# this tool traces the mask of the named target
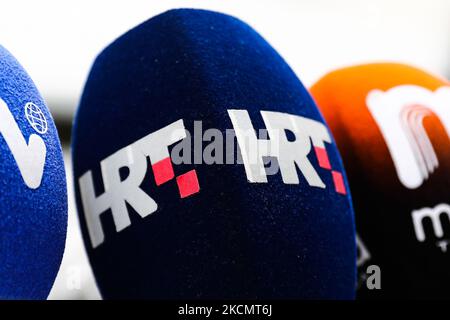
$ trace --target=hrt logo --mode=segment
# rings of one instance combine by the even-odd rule
[[[158,207],[156,202],[140,188],[147,172],[147,157],[149,157],[157,187],[175,177],[168,147],[179,142],[187,137],[183,120],[179,120],[140,139],[102,160],[100,164],[104,188],[104,193],[96,197],[91,169],[79,178],[80,193],[89,235],[93,249],[104,242],[104,235],[99,216],[110,208],[116,230],[120,232],[131,224],[130,218],[126,207],[126,202],[143,218],[156,211]],[[346,195],[346,190],[342,174],[332,169],[325,147],[325,143],[331,143],[331,138],[325,125],[317,121],[298,116],[276,112],[261,111],[270,139],[258,139],[247,112],[243,110],[228,110],[242,156],[247,177],[251,183],[268,183],[264,163],[264,157],[273,157],[277,158],[283,182],[287,184],[300,184],[296,169],[297,165],[308,184],[313,187],[327,188],[307,157],[313,146],[320,166],[331,172],[336,192]],[[195,194],[201,191],[195,169],[175,178],[182,198]],[[122,181],[119,170],[128,167],[129,175]],[[286,130],[291,131],[295,137],[295,141],[288,141]]]
[[[112,154],[100,162],[104,189],[104,193],[97,197],[95,193],[91,169],[79,178],[79,184],[82,202],[89,235],[94,249],[104,241],[104,235],[99,216],[105,211],[111,209],[116,231],[120,232],[131,224],[130,218],[126,206],[126,202],[143,218],[157,210],[157,203],[139,187],[146,176],[147,168],[147,157],[149,157],[152,166],[155,182],[158,186],[174,178],[174,173],[168,147],[186,137],[183,120],[179,120],[150,134]],[[195,169],[176,178],[181,198],[197,193],[200,189]],[[130,170],[126,179],[122,180],[120,176],[119,170],[126,167]]]
[[[320,167],[331,171],[336,192],[346,194],[345,186],[342,174],[332,169],[325,147],[325,142],[331,144],[331,138],[325,125],[317,121],[300,116],[270,111],[261,111],[270,139],[258,139],[247,111],[231,109],[228,113],[232,122],[241,152],[248,181],[254,183],[268,183],[264,163],[264,157],[273,157],[277,158],[283,182],[287,184],[300,184],[296,168],[298,167],[309,185],[313,187],[324,188],[326,187],[308,158],[313,145]],[[286,129],[294,134],[296,140],[292,141],[287,138]]]
[[[379,90],[370,91],[367,97],[366,103],[380,129],[392,157],[399,179],[404,186],[410,189],[419,188],[425,180],[432,174],[439,164],[434,148],[423,125],[423,118],[434,113],[441,121],[450,138],[450,87],[442,87],[433,92],[422,87],[411,85],[401,85],[384,92]]]

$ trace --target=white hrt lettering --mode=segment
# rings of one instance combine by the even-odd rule
[[[234,128],[242,156],[247,177],[250,182],[257,183],[267,183],[267,176],[264,164],[264,157],[274,157],[278,160],[283,182],[287,184],[299,184],[299,180],[296,168],[298,167],[310,186],[325,188],[325,185],[307,157],[311,150],[311,140],[314,147],[325,148],[324,142],[331,143],[331,138],[325,125],[317,121],[295,115],[283,113],[267,111],[261,111],[270,139],[258,139],[248,113],[246,110],[239,110],[234,109],[227,110]],[[295,141],[289,141],[287,135],[286,130],[291,131],[295,137]]]
[[[183,121],[179,120],[155,132],[148,135],[102,160],[100,164],[104,188],[104,193],[96,197],[91,170],[83,174],[79,179],[79,183],[81,198],[89,235],[93,248],[104,242],[104,234],[100,219],[100,215],[110,208],[117,232],[121,231],[131,224],[128,212],[126,208],[126,202],[143,218],[157,210],[157,203],[139,187],[145,177],[147,170],[146,157],[150,157],[151,165],[169,157],[169,146],[181,140],[186,136]],[[119,172],[120,168],[128,168],[128,176],[122,181]]]

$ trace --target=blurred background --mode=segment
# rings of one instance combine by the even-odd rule
[[[334,69],[353,64],[380,61],[395,61],[411,64],[445,77],[450,78],[450,0],[270,0],[183,0],[135,0],[131,1],[101,0],[84,1],[30,0],[2,0],[0,7],[0,43],[16,57],[28,72],[43,95],[54,117],[63,144],[68,178],[69,200],[69,215],[68,234],[63,262],[49,299],[101,299],[84,249],[73,199],[70,151],[70,135],[72,122],[82,90],[90,68],[97,54],[117,37],[138,24],[168,9],[184,7],[209,9],[233,15],[247,22],[266,38],[291,66],[305,85],[310,86],[324,74]]]

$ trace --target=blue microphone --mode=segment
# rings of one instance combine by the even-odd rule
[[[57,131],[46,105],[28,74],[8,51],[0,46],[0,204],[0,299],[46,299],[51,289],[61,262],[65,245],[67,222],[67,199],[66,182],[62,151]]]
[[[75,120],[72,146],[76,200],[86,247],[103,298],[194,299],[353,299],[356,279],[355,237],[353,211],[344,170],[333,139],[312,98],[291,69],[271,46],[249,26],[237,19],[223,14],[201,10],[181,9],[166,12],[147,21],[118,38],[98,56],[89,75]]]

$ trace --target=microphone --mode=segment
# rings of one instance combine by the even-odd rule
[[[46,299],[57,275],[64,251],[67,225],[67,201],[66,182],[62,152],[56,128],[44,101],[27,73],[10,53],[0,45],[0,174],[1,178],[0,189],[0,299]]]
[[[353,299],[356,274],[356,252],[353,213],[344,170],[336,147],[328,129],[310,96],[291,69],[271,46],[248,25],[231,16],[203,10],[180,9],[166,12],[147,21],[118,38],[97,57],[88,78],[75,119],[72,145],[76,199],[85,245],[102,296],[107,299],[136,298],[161,299],[272,299],[287,298],[310,299]]]
[[[447,288],[450,283],[449,229],[450,207],[448,192],[450,185],[450,87],[448,81],[411,66],[392,63],[376,63],[345,68],[327,74],[314,85],[310,91],[330,127],[342,155],[349,179],[355,210],[360,253],[358,261],[360,287],[356,295],[362,299],[389,298],[450,298]],[[372,280],[366,269],[372,265],[379,266],[381,290],[370,290]]]

